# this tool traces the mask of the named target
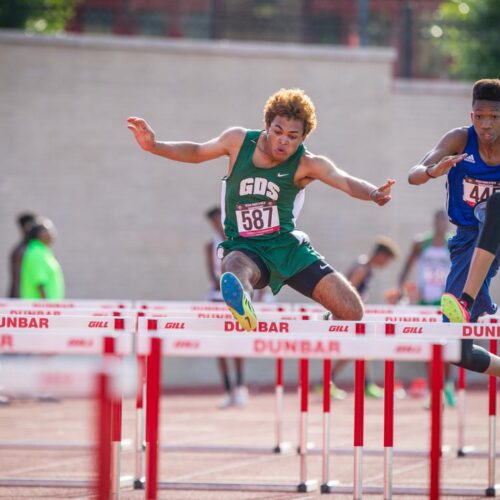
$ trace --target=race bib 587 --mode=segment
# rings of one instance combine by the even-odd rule
[[[252,237],[276,232],[280,230],[279,216],[277,206],[274,201],[264,201],[248,204],[236,204],[236,216],[239,234],[243,237]]]

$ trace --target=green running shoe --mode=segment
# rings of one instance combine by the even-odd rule
[[[250,331],[256,328],[257,324],[257,320],[255,312],[250,299],[247,293],[244,289],[239,279],[232,272],[225,272],[220,279],[220,287],[223,298],[230,311],[234,317],[245,331]]]
[[[365,387],[365,396],[371,398],[378,399],[382,399],[384,396],[384,389],[372,382],[373,383],[368,383]]]
[[[470,323],[470,314],[463,303],[459,299],[453,295],[449,293],[444,293],[441,298],[441,306],[442,314],[447,317],[450,322],[455,323]]]
[[[347,396],[347,392],[341,389],[332,382],[330,385],[330,396],[332,400],[344,400]],[[315,393],[321,396],[323,395],[323,384],[317,384],[315,387]]]
[[[446,402],[449,407],[455,407],[457,403],[456,400],[455,388],[455,384],[452,382],[446,382],[444,386],[444,395]]]

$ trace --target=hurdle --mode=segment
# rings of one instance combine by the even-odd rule
[[[82,309],[121,309],[128,310],[133,309],[133,301],[127,300],[122,301],[114,300],[102,300],[80,299],[75,300],[67,299],[58,300],[44,299],[29,300],[25,299],[16,299],[0,298],[0,308],[31,309],[57,309],[61,310]]]
[[[227,305],[223,302],[197,301],[134,301],[133,306],[137,310],[141,310],[150,313],[163,311],[189,312],[227,311]],[[252,305],[257,313],[273,313],[294,312],[293,304],[285,303],[274,303],[256,302]]]
[[[488,377],[489,397],[489,441],[488,450],[478,450],[473,446],[465,444],[465,415],[466,411],[465,402],[465,392],[466,370],[458,367],[457,392],[457,442],[456,453],[458,457],[472,457],[489,458],[490,477],[494,475],[492,460],[490,457],[495,439],[496,417],[496,377]],[[367,306],[363,320],[368,321],[394,322],[401,323],[431,323],[438,324],[442,322],[441,310],[435,306]],[[395,450],[395,454],[410,456],[419,456],[426,453],[425,451],[413,450]],[[498,323],[499,318],[497,315],[480,318],[477,324]],[[497,353],[497,340],[489,340],[489,350],[493,353]],[[313,305],[308,307],[304,305],[298,305],[297,309],[304,310],[316,311],[317,307]],[[447,445],[443,445],[443,452],[447,453],[452,449]],[[500,457],[500,452],[495,451],[495,457]],[[312,450],[313,453],[318,450]]]
[[[212,319],[222,319],[233,320],[233,317],[223,302],[154,301],[136,301],[133,306],[139,311],[138,316],[146,315],[151,319],[171,316]],[[291,443],[283,441],[282,437],[283,415],[283,397],[284,391],[283,380],[283,359],[276,359],[275,382],[275,443],[270,451],[276,453],[289,453],[292,449]],[[319,314],[302,313],[294,311],[292,303],[267,303],[257,302],[253,305],[260,318],[267,320],[276,319],[287,320],[300,319],[304,320],[313,319],[319,319]],[[241,453],[265,453],[269,452],[268,448],[244,447],[232,447],[185,445],[165,445],[162,449],[173,451],[220,452],[237,451]],[[139,390],[137,398],[137,422],[142,421],[141,413],[143,412],[143,391]],[[136,480],[136,488],[141,488],[141,482]],[[140,478],[140,469],[138,468],[136,478]],[[139,450],[138,445],[135,450]]]
[[[113,453],[113,413],[116,401],[121,399],[123,389],[115,389],[116,383],[110,386],[108,371],[113,367],[113,379],[122,378],[122,371],[115,366],[119,361],[119,356],[129,355],[132,351],[132,332],[119,333],[102,332],[90,334],[86,331],[74,331],[70,333],[53,329],[42,334],[39,330],[18,330],[0,332],[0,352],[5,353],[49,355],[57,354],[75,356],[103,356],[98,370],[92,368],[88,362],[78,369],[72,366],[62,370],[56,360],[46,360],[42,363],[38,362],[39,370],[26,371],[24,362],[21,368],[15,359],[2,362],[0,373],[2,384],[15,394],[27,388],[31,390],[49,390],[59,395],[87,395],[91,393],[90,386],[96,379],[89,374],[98,373],[98,384],[100,395],[99,417],[100,421],[100,437],[96,462],[103,470],[99,472],[97,491],[100,499],[118,497],[117,485],[132,484],[131,478],[120,477],[120,463]],[[93,481],[80,479],[12,478],[0,478],[0,486],[49,487],[64,487],[87,488],[93,486]],[[90,448],[96,450],[95,445]]]
[[[102,318],[80,316],[64,315],[58,316],[0,315],[0,334],[11,335],[24,329],[29,329],[36,332],[43,339],[47,334],[57,332],[64,332],[73,334],[71,342],[77,347],[80,343],[82,347],[99,341],[99,335],[108,334],[121,334],[135,332],[135,318],[123,317],[100,317]],[[130,440],[122,441],[122,398],[115,398],[112,405],[113,422],[112,427],[112,456],[114,464],[113,471],[120,471],[120,460],[122,450],[130,448]],[[89,449],[90,445],[86,443],[65,443],[14,441],[2,441],[0,445],[0,449],[51,449],[62,450]],[[113,491],[117,491],[121,486],[132,482],[132,478],[116,475],[113,479]],[[112,357],[122,355],[108,350],[105,354]],[[57,351],[49,354],[62,354]],[[96,336],[95,341],[90,337]]]
[[[307,454],[307,447],[302,446],[301,461],[301,475],[299,484],[195,483],[158,482],[157,472],[159,445],[158,425],[159,421],[160,363],[161,355],[174,356],[215,356],[219,355],[250,357],[273,357],[279,355],[288,358],[318,358],[354,359],[363,356],[372,359],[386,359],[388,352],[390,357],[399,360],[417,360],[430,359],[430,343],[419,341],[395,338],[379,338],[375,343],[373,334],[369,344],[357,338],[347,338],[344,330],[342,338],[334,337],[328,332],[328,322],[312,322],[290,321],[286,333],[282,332],[271,333],[253,332],[243,335],[235,335],[223,327],[221,322],[206,320],[187,323],[185,319],[179,318],[178,326],[186,322],[181,328],[173,328],[167,333],[150,332],[137,338],[138,344],[138,351],[148,356],[148,385],[147,426],[147,453],[146,498],[156,498],[157,489],[205,489],[224,490],[312,491],[316,484],[303,475],[307,472],[305,461]],[[449,340],[446,349],[445,356],[447,360],[457,360],[459,356],[459,346],[458,341]],[[440,450],[432,455],[433,467],[437,467],[435,462],[440,460]],[[357,324],[341,323],[351,331],[356,332]],[[306,443],[306,429],[303,428],[301,443]],[[376,324],[368,325],[372,332],[378,328]],[[432,480],[439,480],[439,475]]]
[[[80,360],[75,366],[74,361],[70,364],[66,361],[48,364],[30,359],[22,367],[11,361],[4,363],[0,370],[0,378],[12,394],[38,387],[50,391],[60,397],[92,397],[95,401],[96,410],[95,430],[94,436],[97,443],[94,448],[95,470],[95,480],[81,481],[81,487],[91,487],[99,500],[108,500],[112,495],[111,482],[111,408],[113,398],[118,396],[116,391],[120,383],[117,368],[109,363],[92,363]],[[32,480],[11,478],[9,486],[39,486],[39,480]],[[62,487],[60,480],[46,480],[44,486],[51,487]],[[75,486],[75,482],[70,485]]]
[[[479,339],[492,338],[496,340],[490,340],[490,349],[495,355],[497,351],[497,339],[500,335],[500,326],[497,322],[497,318],[490,318],[490,324],[484,322],[480,323],[461,324],[443,323],[423,323],[417,328],[409,328],[401,323],[394,323],[395,334],[406,338],[416,336],[427,338],[438,338]],[[464,489],[462,493],[448,493],[452,494],[496,496],[500,490],[500,485],[495,483],[497,449],[496,448],[496,388],[497,384],[496,377],[489,376],[488,380],[489,384],[488,435],[488,451],[484,452],[471,450],[466,453],[459,448],[457,456],[467,456],[488,457],[487,487],[483,489]],[[459,440],[463,440],[463,427],[459,427]],[[464,380],[460,382],[464,387]]]
[[[276,362],[275,405],[275,444],[269,447],[243,446],[198,445],[194,444],[167,444],[162,446],[161,451],[211,453],[225,453],[230,452],[256,454],[277,453],[288,453],[292,451],[291,443],[283,441],[282,437],[283,419],[283,360],[278,358]],[[146,313],[139,310],[137,329],[139,336],[148,331],[163,330],[157,324],[162,321],[164,326],[173,322],[169,318],[176,317],[184,320],[195,319],[223,319],[234,324],[234,318],[227,310],[226,306],[221,310],[198,310],[198,305],[194,303],[195,310],[190,312],[191,303],[183,303],[188,307],[181,311],[156,310],[155,312],[147,312],[147,317],[142,316]],[[135,452],[135,474],[134,485],[135,489],[144,489],[144,454],[145,450],[144,441],[145,430],[144,423],[145,358],[138,354],[139,378],[139,383],[136,400],[136,427]],[[287,320],[309,320],[312,315],[300,313],[275,312],[260,314],[259,317],[268,320],[282,321]]]

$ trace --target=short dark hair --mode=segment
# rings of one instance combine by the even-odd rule
[[[23,228],[28,224],[34,222],[37,216],[33,213],[29,212],[27,212],[20,214],[17,218],[17,222],[20,227]]]
[[[47,229],[46,225],[43,223],[37,222],[37,223],[33,225],[29,231],[28,236],[28,240],[38,239],[39,236],[42,231]]]
[[[30,229],[28,233],[28,240],[39,239],[40,233],[44,230],[51,232],[54,230],[54,226],[51,220],[46,218],[42,218],[36,217],[34,225]]]
[[[399,258],[400,254],[399,248],[395,242],[387,237],[383,236],[378,238],[374,247],[373,251],[373,255],[382,253],[387,255],[395,259]]]
[[[476,81],[473,87],[473,98],[472,102],[473,104],[478,100],[496,101],[500,101],[500,79],[483,79]]]
[[[215,216],[220,216],[221,212],[221,208],[217,206],[215,207],[213,207],[206,211],[205,216],[209,219],[213,218]]]

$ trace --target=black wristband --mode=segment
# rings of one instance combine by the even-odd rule
[[[438,164],[436,163],[435,163],[428,166],[426,166],[425,171],[426,175],[430,178],[435,179],[438,177],[431,175],[428,170]]]

